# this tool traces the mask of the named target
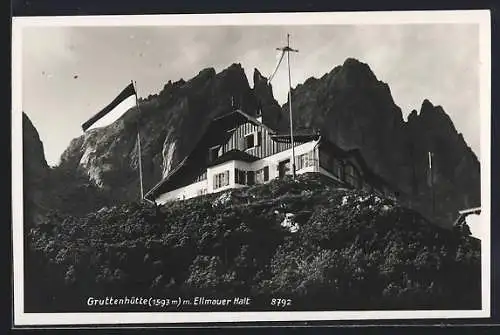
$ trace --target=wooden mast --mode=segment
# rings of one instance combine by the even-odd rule
[[[291,80],[290,57],[290,52],[299,52],[297,50],[290,48],[290,34],[287,34],[287,45],[282,48],[278,48],[276,49],[287,53],[288,80],[289,84],[288,100],[289,106],[290,129],[290,134],[292,149],[292,167],[293,179],[297,178],[296,177],[295,156],[295,146],[293,134],[293,117],[292,112],[291,89]]]

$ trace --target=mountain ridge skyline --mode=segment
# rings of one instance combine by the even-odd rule
[[[441,222],[450,222],[459,209],[480,204],[480,162],[443,108],[434,105],[425,98],[418,113],[414,113],[405,121],[400,107],[395,103],[388,85],[377,78],[366,63],[351,58],[320,79],[307,81],[292,93],[294,129],[319,129],[324,137],[345,150],[358,149],[372,170],[400,190],[405,202],[425,215],[430,215],[428,172],[428,152],[434,152],[433,169],[436,196],[441,200],[437,213]],[[136,198],[138,179],[137,168],[139,163],[137,135],[137,125],[141,135],[141,155],[144,190],[153,187],[195,149],[214,118],[226,114],[236,107],[253,116],[261,109],[264,123],[277,130],[286,132],[289,126],[288,108],[280,105],[274,98],[268,81],[257,70],[254,74],[254,84],[252,88],[241,64],[235,63],[217,74],[214,69],[203,69],[194,77],[187,81],[167,82],[161,91],[140,102],[140,111],[134,106],[109,126],[89,131],[72,140],[61,157],[61,163],[55,170],[80,176],[99,189],[116,194],[116,201],[127,201]],[[31,142],[38,143],[36,138]]]
[[[207,67],[202,69],[196,74],[189,78],[180,78],[176,81],[168,80],[164,85],[183,83],[195,78],[203,72],[209,71],[213,71],[214,74],[218,74],[231,67],[236,65],[242,67],[251,90],[255,88],[254,78],[256,73],[257,73],[267,79],[257,67],[253,67],[253,74],[249,75],[246,69],[238,62],[233,62],[221,71],[217,71],[215,67]],[[421,98],[421,104],[410,111],[405,111],[394,101],[395,105],[401,109],[401,115],[404,122],[407,123],[409,118],[412,114],[420,115],[423,104],[430,103],[436,108],[440,108],[448,116],[459,135],[463,136],[463,133],[457,127],[454,121],[442,106],[441,104],[434,104],[434,102],[425,97]],[[343,65],[337,65],[320,77],[312,76],[307,78],[304,82],[296,83],[296,85],[291,87],[292,95],[292,105],[293,103],[293,94],[301,87],[312,80],[320,80],[328,75],[337,68],[341,67]],[[369,64],[366,63],[353,57],[349,57],[345,59],[344,64],[347,62],[353,61],[366,66],[369,71],[373,75],[374,79],[387,86],[392,97],[392,92],[390,88],[390,84],[378,79],[376,73],[374,73]],[[49,166],[53,167],[58,166],[61,162],[61,158],[64,153],[65,149],[61,152],[56,161],[49,161],[47,153],[47,146],[44,144],[44,155]],[[154,93],[152,92],[143,96],[138,95],[139,103],[146,101],[151,97],[157,96],[164,90],[162,89]],[[270,82],[270,89],[276,102],[279,104],[282,110],[287,105],[288,99],[280,101],[274,96],[274,88]],[[464,139],[465,142],[475,156],[480,160],[480,154]],[[70,146],[71,142],[85,134],[81,134],[71,139],[66,148]],[[30,112],[22,110],[26,115],[30,116]],[[287,116],[284,110],[284,117],[288,117]],[[33,126],[40,132],[36,125]],[[33,121],[30,117],[30,121],[33,123]],[[295,112],[300,113],[300,110]]]
[[[26,111],[39,130],[41,138],[47,146],[47,159],[52,166],[73,138],[81,134],[80,124],[105,106],[132,79],[137,82],[138,96],[145,97],[151,93],[159,92],[168,80],[186,79],[195,76],[200,68],[214,67],[218,73],[237,60],[245,69],[248,81],[252,83],[252,69],[256,67],[268,77],[276,65],[276,48],[286,43],[286,34],[291,33],[291,45],[300,52],[291,56],[292,87],[311,77],[319,78],[350,56],[369,64],[380,80],[390,84],[392,95],[405,116],[413,109],[418,109],[424,97],[444,107],[475,151],[479,156],[479,72],[481,67],[478,44],[479,33],[478,24],[428,24],[283,26],[141,27],[128,26],[112,27],[27,27],[22,31],[22,100],[17,108]],[[281,67],[273,80],[273,94],[282,105],[286,99],[288,87],[287,70]]]

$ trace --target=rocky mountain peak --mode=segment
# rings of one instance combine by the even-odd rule
[[[415,110],[413,110],[409,113],[408,118],[407,117],[408,122],[413,122],[418,118],[418,114],[417,110],[413,109]]]
[[[208,79],[214,77],[216,74],[216,72],[214,68],[210,67],[208,68],[204,68],[206,69],[201,70],[197,76],[198,77],[204,78]]]
[[[449,116],[444,110],[442,106],[432,104],[428,99],[424,99],[421,106],[419,115],[412,115],[409,117],[407,122],[412,126],[416,123],[420,123],[420,127],[424,129],[429,133],[433,133],[437,136],[444,136],[450,138],[458,138],[458,133],[455,127],[453,122]]]
[[[282,112],[281,107],[275,99],[273,93],[272,85],[269,83],[267,78],[263,76],[259,70],[255,67],[253,77],[254,85],[252,91],[254,95],[257,107],[262,113],[264,123],[277,130],[282,130],[286,128],[287,119]]]
[[[344,85],[351,85],[362,86],[372,84],[374,84],[378,82],[377,78],[370,68],[368,64],[362,62],[354,58],[347,58],[344,62],[341,68],[334,72],[340,82]]]
[[[254,87],[260,85],[269,86],[270,88],[270,84],[268,84],[268,79],[262,75],[260,71],[256,68],[254,68],[253,77]]]
[[[421,112],[425,112],[423,113],[430,111],[434,109],[434,105],[427,99],[424,99],[421,106]]]
[[[211,69],[214,71],[214,75],[218,75],[216,76],[222,79],[223,78],[230,78],[236,80],[241,80],[243,79],[248,83],[244,70],[240,63],[234,63],[229,66],[221,71],[220,73],[216,74],[214,69]]]

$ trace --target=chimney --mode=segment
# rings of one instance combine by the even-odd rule
[[[262,123],[262,111],[260,107],[257,111],[256,115],[256,119],[260,122]]]

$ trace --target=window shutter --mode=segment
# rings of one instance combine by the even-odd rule
[[[238,170],[238,178],[237,176],[239,184],[244,185],[245,185],[245,171],[241,170]]]
[[[234,176],[235,180],[234,180],[236,184],[240,184],[239,177],[239,172],[238,174],[239,170],[238,169],[234,169]]]
[[[229,178],[230,174],[229,172],[231,171],[227,170],[225,172],[225,186],[229,185]]]
[[[216,189],[217,187],[217,175],[214,175],[213,178],[213,189]]]
[[[254,171],[248,171],[247,174],[247,181],[248,185],[253,185],[255,181],[255,175]]]
[[[269,179],[269,167],[267,166],[265,167],[264,168],[264,181],[268,181]]]
[[[257,145],[260,146],[262,145],[262,132],[260,131],[258,132],[257,133]]]
[[[255,140],[255,134],[253,133],[246,136],[246,140],[245,149],[252,148],[254,147],[256,143]]]

